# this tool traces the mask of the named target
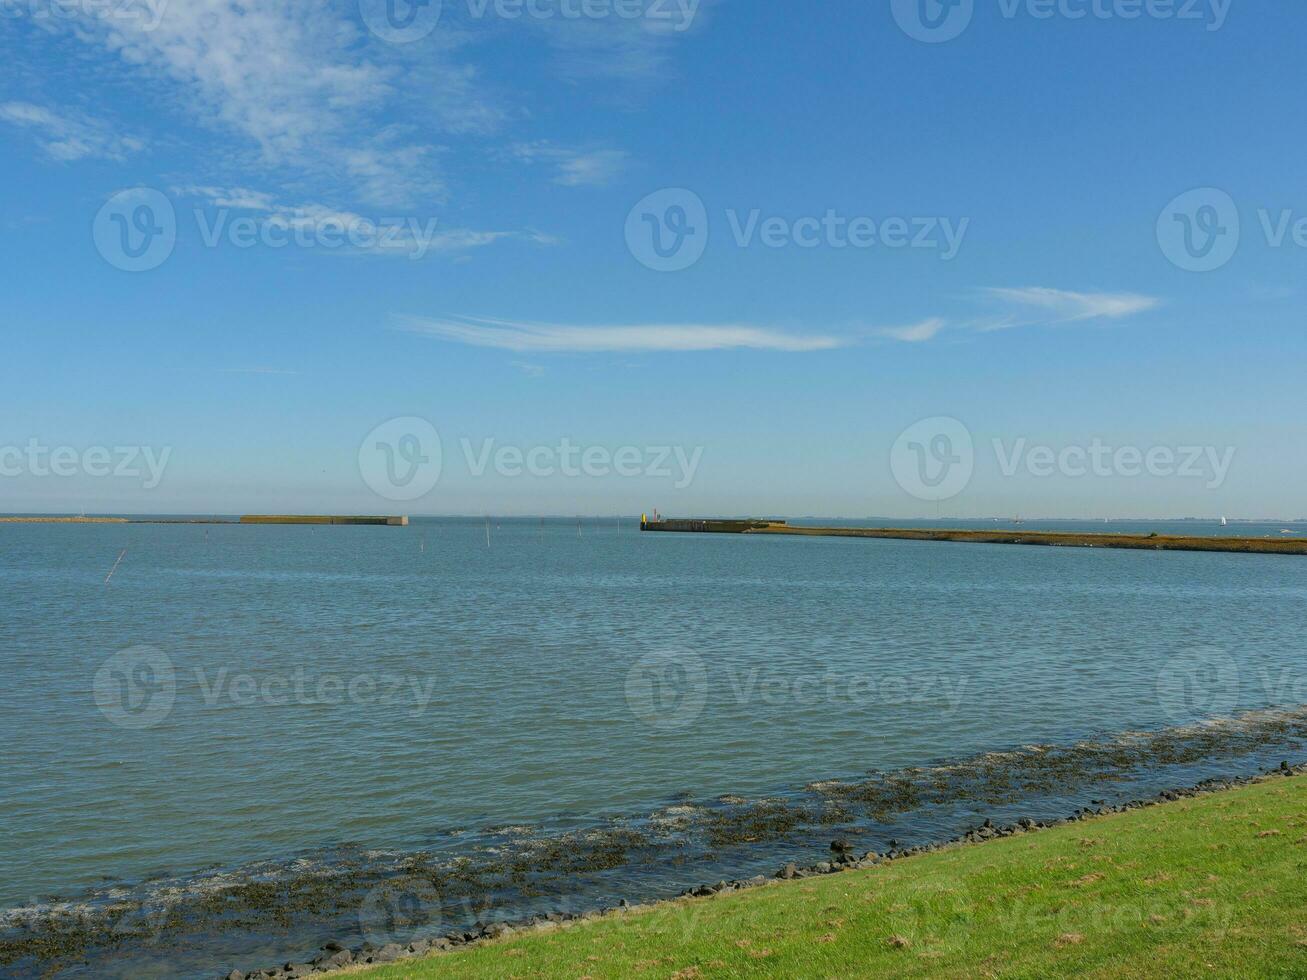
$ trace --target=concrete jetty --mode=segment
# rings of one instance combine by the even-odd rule
[[[252,525],[356,525],[405,527],[409,525],[409,516],[323,516],[301,515],[246,515],[238,519],[226,518],[153,518],[58,516],[0,517],[0,524],[110,524],[119,525],[162,524],[225,525],[237,524]]]
[[[665,520],[641,522],[641,530],[650,532],[759,534],[816,537],[845,537],[1041,546],[1296,555],[1307,555],[1307,538],[1253,538],[1068,532],[830,527],[793,526],[781,521],[735,520]]]
[[[125,524],[131,522],[126,518],[94,517],[48,517],[44,516],[26,517],[10,517],[0,516],[0,523],[7,524],[48,524],[52,523],[67,524]]]
[[[409,526],[408,516],[343,516],[247,515],[240,518],[240,524],[318,525],[346,525]]]

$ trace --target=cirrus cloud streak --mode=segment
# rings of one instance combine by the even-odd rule
[[[400,329],[456,343],[526,353],[618,353],[696,352],[738,349],[750,349],[797,353],[827,350],[842,346],[842,341],[836,337],[803,335],[746,325],[716,325],[678,324],[583,326],[518,322],[477,317],[462,316],[439,318],[400,317],[398,321]]]

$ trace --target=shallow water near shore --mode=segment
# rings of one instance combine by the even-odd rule
[[[0,973],[60,964],[67,975],[203,975],[302,959],[328,938],[413,938],[496,918],[674,894],[690,884],[775,870],[781,860],[818,858],[834,836],[850,833],[868,851],[954,835],[984,816],[1062,816],[1073,807],[1300,759],[1305,728],[1298,714],[1257,715],[1216,729],[1186,727],[1202,719],[1307,702],[1301,643],[1307,562],[1287,557],[1046,549],[918,542],[643,535],[629,522],[503,521],[482,522],[418,521],[408,528],[183,526],[14,526],[1,529],[0,595],[9,683],[0,694],[0,906],[24,906],[0,940],[41,932],[52,941]],[[105,702],[105,662],[144,645],[164,655],[174,679],[165,713],[154,674],[144,696]],[[1153,523],[1060,528],[1203,534],[1203,525]],[[1281,526],[1213,526],[1210,533],[1278,534]],[[40,918],[56,898],[68,903],[60,927]],[[124,547],[127,553],[107,588],[103,579]]]

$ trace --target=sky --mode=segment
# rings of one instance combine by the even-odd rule
[[[1307,517],[1302,283],[1307,270],[1306,79],[1299,54],[1307,7],[1237,0],[891,0],[802,5],[774,0],[357,0],[0,0],[0,258],[4,271],[0,373],[0,513],[321,513],[844,516]]]

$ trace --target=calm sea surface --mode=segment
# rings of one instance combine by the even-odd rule
[[[0,693],[0,907],[86,893],[106,885],[277,860],[343,844],[401,852],[506,825],[564,830],[626,815],[648,815],[677,801],[786,794],[816,780],[847,778],[1039,743],[1062,744],[1306,700],[1307,559],[884,541],[641,534],[632,522],[420,521],[409,527],[0,526],[0,617],[5,680]],[[1081,529],[1278,536],[1284,525],[1084,524]]]

